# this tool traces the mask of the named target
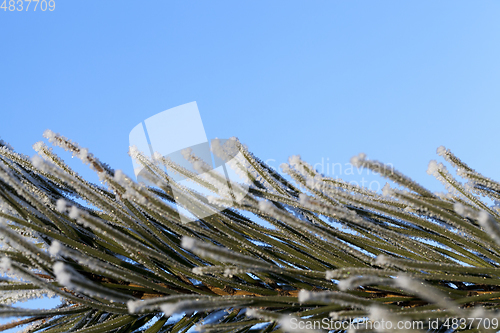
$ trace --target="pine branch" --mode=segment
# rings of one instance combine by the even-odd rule
[[[30,323],[27,332],[184,332],[196,325],[206,332],[276,332],[301,330],[293,325],[299,321],[339,323],[367,318],[395,323],[402,320],[423,320],[422,330],[431,329],[427,320],[437,318],[443,328],[447,318],[487,318],[493,324],[500,306],[500,217],[498,207],[489,206],[488,201],[499,199],[500,185],[469,167],[443,146],[437,152],[459,170],[458,174],[469,182],[464,186],[441,165],[431,161],[428,172],[436,176],[451,191],[448,196],[436,195],[390,166],[359,155],[351,163],[373,170],[406,189],[385,188],[379,193],[319,174],[312,166],[294,155],[281,169],[291,180],[273,170],[235,139],[214,145],[214,152],[249,182],[245,184],[228,181],[190,152],[184,154],[201,177],[156,153],[154,161],[132,148],[130,153],[144,168],[151,187],[136,182],[118,170],[113,170],[79,145],[48,130],[44,135],[55,145],[70,151],[97,172],[105,187],[87,182],[42,142],[33,147],[40,154],[32,159],[16,153],[8,144],[0,144],[0,269],[8,276],[0,284],[0,316],[24,316],[28,318],[0,326],[0,331]],[[29,310],[12,307],[15,301],[39,297],[48,292],[60,296],[63,302],[57,309]],[[176,182],[161,166],[192,179],[214,194],[206,196]],[[179,213],[175,203],[198,218],[191,222]]]

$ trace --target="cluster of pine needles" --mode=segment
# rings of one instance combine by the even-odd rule
[[[385,331],[383,327],[368,324],[383,320],[394,328],[398,322],[423,322],[421,327],[400,327],[397,331],[485,331],[498,329],[500,301],[500,213],[493,203],[500,199],[500,184],[476,172],[442,146],[437,153],[457,170],[461,183],[441,163],[431,162],[428,170],[446,186],[447,194],[432,193],[390,166],[360,155],[350,160],[355,166],[371,170],[392,181],[379,193],[325,176],[297,156],[281,166],[282,175],[257,158],[236,139],[229,140],[217,149],[222,158],[232,157],[232,166],[247,178],[249,184],[229,183],[232,191],[222,190],[220,174],[204,165],[194,156],[187,156],[205,173],[195,181],[213,193],[208,197],[176,182],[169,175],[178,173],[192,179],[193,172],[157,155],[152,159],[131,148],[131,155],[147,170],[148,186],[101,162],[84,148],[49,130],[44,134],[52,144],[68,150],[98,173],[102,185],[91,184],[74,171],[43,142],[33,145],[38,154],[33,159],[17,153],[6,143],[0,143],[0,272],[0,317],[14,317],[11,323],[0,326],[0,331],[21,326],[25,332],[145,332],[256,332],[352,331],[355,322],[357,331]],[[59,296],[62,304],[52,309],[28,309],[16,306],[16,302],[45,296]],[[185,223],[176,205],[180,203],[197,218]],[[461,320],[482,319],[462,325]],[[439,328],[430,326],[434,319],[439,322]]]

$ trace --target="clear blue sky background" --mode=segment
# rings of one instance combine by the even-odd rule
[[[435,158],[435,148],[444,144],[476,169],[493,178],[500,179],[498,130],[500,121],[500,2],[496,1],[213,1],[80,1],[56,0],[56,11],[0,12],[0,136],[24,154],[33,155],[32,144],[42,139],[43,130],[49,128],[74,140],[114,167],[132,175],[132,165],[128,154],[128,133],[139,122],[161,111],[196,100],[209,138],[236,136],[264,160],[273,159],[275,168],[294,153],[311,162],[347,163],[354,154],[365,152],[369,157],[390,163],[433,190],[441,190],[440,185],[425,173],[429,160]]]
[[[294,153],[311,162],[347,163],[352,155],[365,151],[369,157],[394,164],[397,168],[436,190],[441,188],[424,172],[438,145],[445,145],[486,175],[500,179],[497,132],[500,116],[500,1],[208,1],[56,1],[56,11],[0,12],[1,43],[0,62],[0,136],[22,153],[33,155],[31,145],[42,138],[43,131],[49,128],[74,140],[114,167],[132,174],[132,165],[127,154],[129,131],[139,122],[163,110],[196,100],[209,138],[237,136],[264,160],[273,159],[276,167]]]

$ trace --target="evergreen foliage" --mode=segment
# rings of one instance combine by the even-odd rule
[[[457,174],[468,182],[463,184],[453,177],[441,163],[431,162],[428,170],[446,186],[448,194],[435,194],[388,166],[360,155],[352,158],[353,165],[371,169],[399,185],[392,188],[387,185],[381,194],[321,175],[296,155],[281,167],[286,178],[255,157],[234,138],[216,149],[219,156],[225,159],[237,150],[242,158],[232,163],[238,172],[248,177],[250,185],[230,183],[231,191],[222,190],[222,177],[192,156],[187,156],[205,176],[198,182],[214,193],[207,197],[175,182],[168,175],[175,171],[190,177],[191,172],[156,154],[154,162],[132,148],[130,153],[147,169],[151,187],[136,182],[118,170],[114,170],[68,139],[47,130],[45,135],[51,143],[70,151],[97,172],[105,187],[88,182],[71,169],[44,142],[33,145],[39,155],[31,159],[15,152],[5,143],[0,143],[0,269],[6,274],[0,282],[0,316],[26,317],[0,327],[0,331],[30,322],[25,332],[184,332],[194,327],[205,332],[260,332],[305,331],[292,325],[296,319],[338,322],[367,318],[387,321],[440,319],[443,326],[446,318],[497,318],[500,298],[500,213],[490,202],[500,199],[500,184],[476,172],[442,146],[437,153],[458,170]],[[55,309],[28,310],[10,306],[17,301],[39,297],[44,294],[59,295],[64,302]],[[184,208],[203,218],[183,224],[174,205],[173,193],[183,197]],[[247,193],[243,200],[234,200],[241,193]]]

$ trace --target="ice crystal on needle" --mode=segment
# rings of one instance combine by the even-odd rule
[[[11,260],[7,257],[2,257],[0,260],[0,269],[2,272],[6,272],[10,269],[11,265]]]
[[[213,141],[212,151],[248,183],[228,180],[190,150],[181,152],[197,171],[189,170],[156,153],[152,160],[132,146],[129,153],[141,165],[141,173],[150,186],[136,182],[120,170],[113,170],[100,161],[87,149],[52,131],[43,134],[52,144],[67,150],[95,170],[106,188],[87,182],[42,142],[33,145],[38,154],[31,159],[18,154],[0,141],[0,232],[2,240],[0,268],[8,277],[0,283],[0,316],[24,316],[37,321],[28,331],[139,332],[189,331],[195,324],[208,332],[229,332],[244,330],[252,332],[291,332],[317,329],[295,326],[298,320],[314,319],[337,323],[381,318],[394,323],[407,317],[426,321],[431,315],[442,319],[447,316],[497,318],[500,310],[495,300],[499,291],[500,245],[499,211],[482,198],[499,201],[500,184],[474,171],[443,146],[436,153],[458,170],[467,183],[462,184],[440,163],[432,160],[427,171],[445,184],[448,194],[436,195],[392,167],[361,154],[351,160],[352,165],[374,171],[399,187],[384,186],[381,194],[321,174],[297,155],[281,166],[284,176],[256,157],[236,139]],[[36,310],[14,308],[11,302],[36,297],[50,292],[64,300],[59,308]],[[177,182],[162,167],[187,177],[213,194],[209,197]],[[183,219],[185,211],[199,217],[187,223]],[[180,202],[184,211],[175,209]]]

